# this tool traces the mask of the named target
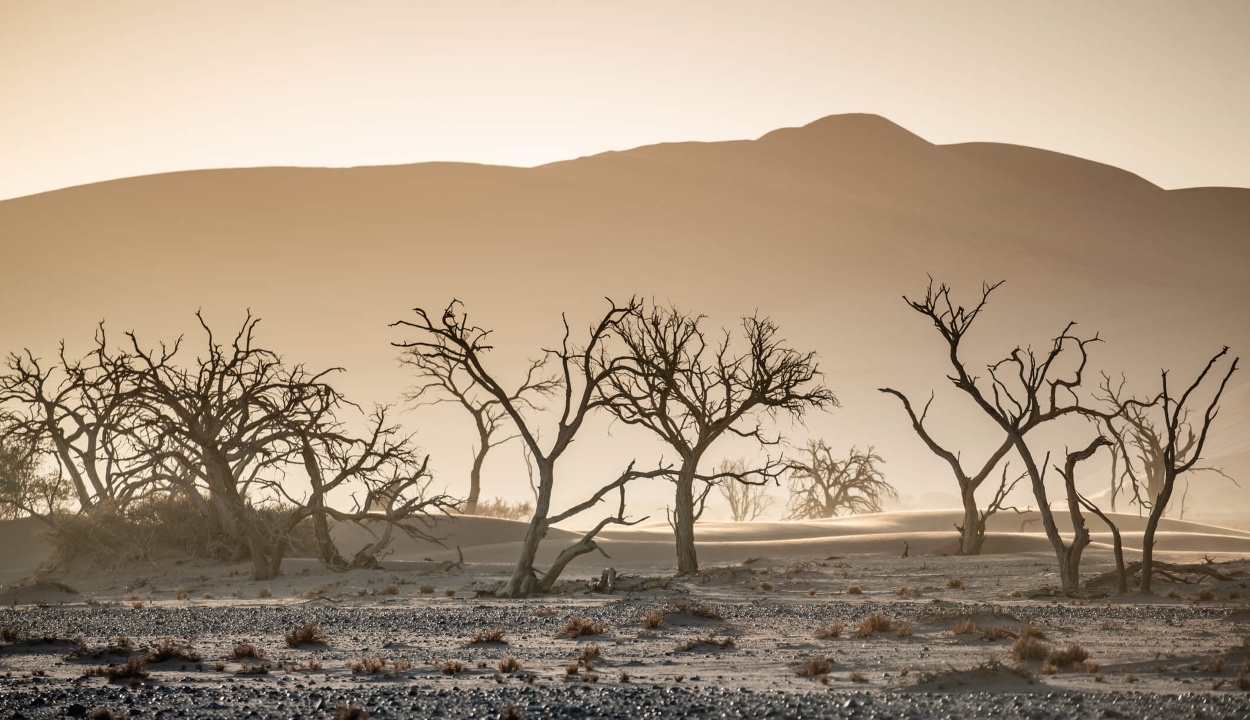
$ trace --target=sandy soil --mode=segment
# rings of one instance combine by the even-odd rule
[[[146,687],[195,689],[188,697],[143,696],[153,711],[184,706],[202,716],[226,715],[252,692],[270,715],[326,712],[332,705],[372,698],[376,717],[400,694],[428,712],[450,692],[471,693],[445,707],[449,716],[481,717],[481,708],[515,702],[532,717],[555,717],[577,705],[582,716],[635,716],[614,704],[668,697],[675,703],[658,717],[724,712],[729,717],[764,716],[772,707],[808,707],[802,716],[840,716],[847,698],[919,717],[949,713],[926,693],[958,693],[964,717],[1054,712],[1053,691],[1081,702],[1063,716],[1107,717],[1106,706],[1131,717],[1173,703],[1176,716],[1202,714],[1235,717],[1250,714],[1250,694],[1238,689],[1238,676],[1250,666],[1250,565],[1250,532],[1168,522],[1156,556],[1172,562],[1216,561],[1232,581],[1156,587],[1156,594],[1076,600],[1051,596],[1056,566],[1042,535],[1018,532],[1021,516],[997,519],[982,557],[952,557],[951,512],[884,514],[813,523],[710,524],[700,527],[702,575],[674,580],[668,527],[654,525],[606,535],[604,545],[612,559],[588,555],[570,569],[556,594],[518,602],[490,597],[489,591],[506,578],[522,525],[472,517],[447,525],[448,543],[464,551],[466,567],[439,570],[457,552],[404,540],[380,570],[332,573],[313,560],[290,559],[281,578],[263,584],[249,580],[247,566],[160,563],[122,568],[87,568],[29,578],[40,555],[27,522],[0,525],[0,544],[23,548],[4,559],[0,622],[28,639],[0,646],[0,678],[10,698],[21,698],[26,716],[57,715],[72,706],[120,703],[132,690],[99,677],[83,678],[84,669],[141,656],[166,637],[190,645],[201,658],[152,664]],[[1017,661],[1010,648],[1026,628],[1037,628],[1051,649],[1080,643],[1092,663]],[[327,643],[290,649],[283,638],[289,630],[310,621],[323,627]],[[609,564],[622,573],[622,591],[608,595],[588,592],[588,580]],[[603,623],[603,632],[581,639],[557,636],[571,618],[581,616]],[[1111,568],[1110,551],[1096,542],[1083,564],[1087,578]],[[888,617],[891,629],[856,638],[857,625],[873,612]],[[503,628],[505,643],[473,644],[472,637],[489,626]],[[263,650],[264,660],[230,658],[234,646],[245,641]],[[353,664],[373,657],[388,661],[379,673],[353,672]],[[812,656],[829,660],[828,673],[796,674]],[[497,664],[506,655],[516,656],[525,669],[499,674]],[[569,699],[570,684],[581,686],[597,712]],[[600,655],[570,674],[568,668],[592,644]],[[1024,699],[1011,712],[980,694]],[[466,672],[447,676],[441,670],[447,660],[461,660]],[[554,555],[569,537],[552,533],[545,552]],[[129,637],[132,649],[102,654],[120,636]],[[821,628],[842,623],[840,637],[817,637]],[[645,628],[642,618],[657,611],[664,624]],[[276,707],[296,687],[303,699]],[[343,533],[344,550],[364,539]],[[238,674],[267,663],[267,674]],[[1199,589],[1210,589],[1214,599],[1199,600]],[[321,708],[308,698],[315,687]]]

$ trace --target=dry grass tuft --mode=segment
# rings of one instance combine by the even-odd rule
[[[850,595],[858,595],[862,594],[862,588],[857,585],[850,585],[845,589],[845,594]]]
[[[1096,661],[1091,660],[1087,660],[1085,664],[1086,672],[1090,674],[1095,674],[1099,672],[1100,668],[1100,664]]]
[[[910,672],[910,668],[907,666],[903,666],[899,668],[898,673],[900,677],[904,677],[908,676]]]
[[[696,649],[700,647],[713,647],[725,649],[736,648],[736,643],[733,637],[725,637],[717,638],[717,633],[714,631],[704,636],[694,636],[678,644],[673,650],[677,652],[688,652]]]
[[[1203,671],[1210,673],[1221,673],[1225,668],[1225,658],[1221,654],[1213,657],[1203,665]]]
[[[591,672],[587,672],[582,674],[581,681],[585,683],[597,683],[599,679],[599,673]]]
[[[354,674],[366,673],[371,675],[382,671],[388,663],[384,658],[363,658],[353,662],[351,666],[351,672]]]
[[[1049,660],[1059,666],[1063,667],[1079,663],[1084,662],[1089,658],[1090,654],[1081,644],[1075,642],[1071,642],[1060,648],[1053,649],[1048,656]]]
[[[453,598],[456,596],[456,589],[449,587],[444,588],[444,593],[446,597]]]
[[[423,584],[419,586],[419,593],[423,595],[430,595],[434,594],[435,588],[431,585],[427,584]]]
[[[578,616],[574,616],[569,619],[565,628],[555,637],[566,637],[570,639],[574,639],[585,636],[601,635],[606,633],[606,628],[604,624],[591,619]]]
[[[1008,597],[1015,598],[1023,598],[1023,593],[1020,589],[1015,589],[1008,593]]]
[[[1242,595],[1239,591],[1234,590],[1229,592],[1226,599],[1233,600],[1241,599]]]
[[[1226,682],[1224,678],[1214,678],[1211,683],[1211,689],[1214,691],[1220,690]]]
[[[1019,637],[1027,637],[1039,639],[1046,639],[1045,633],[1039,628],[1035,626],[1025,626],[1019,630]]]
[[[1047,675],[1053,675],[1058,673],[1058,666],[1052,662],[1047,661],[1043,666],[1041,670],[1042,674]]]
[[[662,611],[658,609],[653,609],[641,617],[640,622],[643,628],[652,629],[664,627],[666,614]]]
[[[961,577],[950,577],[946,584],[946,588],[951,589],[966,590],[966,583]]]
[[[321,626],[315,623],[307,623],[307,624],[294,628],[285,635],[285,641],[288,646],[294,648],[304,645],[317,644],[328,644],[328,639]]]
[[[155,646],[149,649],[146,662],[158,663],[173,659],[178,659],[190,662],[200,662],[201,654],[188,645],[180,643],[171,638],[164,638]]]
[[[500,673],[511,673],[523,670],[523,664],[515,657],[511,655],[506,655],[498,661],[497,667]]]
[[[594,644],[589,644],[582,648],[579,658],[582,662],[588,662],[601,657],[601,650],[599,646]]]
[[[464,671],[465,667],[463,662],[459,660],[454,659],[452,660],[448,660],[442,663],[439,669],[444,675],[454,675]]]
[[[1130,673],[1125,675],[1124,681],[1131,684],[1137,682],[1137,678],[1134,674]]]
[[[893,591],[896,596],[911,598],[918,598],[922,596],[922,592],[919,588],[904,586],[900,586]]]
[[[981,635],[982,639],[988,642],[992,642],[1004,639],[1015,639],[1019,636],[1014,632],[997,625],[984,630]]]
[[[534,617],[540,617],[553,615],[558,612],[552,606],[540,605],[534,608],[533,613]]]
[[[1049,656],[1051,648],[1048,644],[1042,642],[1035,637],[1026,635],[1019,638],[1014,642],[1009,651],[1011,658],[1017,662],[1025,662],[1039,660],[1044,660]]]
[[[146,662],[139,658],[130,658],[122,665],[99,666],[88,668],[83,672],[83,677],[100,676],[106,677],[109,683],[124,680],[135,686],[150,677]]]
[[[774,590],[774,586],[770,581],[764,580],[759,583],[759,589],[765,591],[770,591]]]
[[[840,620],[835,620],[829,623],[823,623],[819,625],[814,635],[815,638],[820,639],[841,637],[845,629],[844,623]]]
[[[524,715],[522,711],[509,701],[505,705],[500,715],[501,720],[524,720]]]
[[[628,672],[624,670],[619,670],[617,678],[619,682],[624,683],[628,683],[630,680],[630,676]]]
[[[131,603],[131,607],[136,610],[140,609],[144,609],[145,605],[144,601],[136,601]]]
[[[202,596],[201,595],[202,599],[212,599],[213,597],[212,593],[210,592],[205,592]]]
[[[391,583],[386,586],[382,592],[382,594],[387,595],[394,596],[400,594],[400,589],[398,585],[394,583]]]
[[[817,591],[816,588],[809,588],[807,592],[809,596],[813,596],[813,597],[817,595]]]
[[[273,594],[272,590],[268,587],[263,587],[258,590],[257,597],[260,598],[272,598]]]
[[[852,671],[848,676],[848,680],[855,683],[868,683],[868,678],[858,671]]]
[[[874,612],[862,619],[856,629],[855,633],[855,637],[862,638],[872,637],[879,632],[885,632],[893,628],[893,622],[890,618],[879,613]]]
[[[15,643],[23,641],[25,637],[22,633],[7,626],[0,627],[0,642],[11,643]]]
[[[1242,671],[1234,681],[1235,686],[1240,690],[1245,691],[1250,691],[1250,674]]]
[[[252,658],[257,659],[261,659],[265,657],[264,652],[248,642],[234,645],[230,654],[230,658],[236,660],[247,659]]]
[[[189,594],[187,590],[180,586],[175,590],[175,598],[178,600],[185,600],[189,599]]]
[[[1183,599],[1183,595],[1175,588],[1170,588],[1165,595],[1166,598],[1175,599]]]
[[[337,706],[334,712],[334,720],[369,720],[370,716],[366,709],[355,706],[347,705]]]
[[[478,631],[468,642],[468,644],[498,643],[503,644],[509,644],[504,636],[505,632],[503,628],[488,627]]]
[[[1205,587],[1200,589],[1195,593],[1194,598],[1197,601],[1203,602],[1212,601],[1215,599],[1215,592],[1210,588]]]
[[[973,621],[969,619],[965,619],[960,621],[959,621],[952,626],[951,634],[956,636],[961,635],[969,635],[978,633],[978,629]]]
[[[913,628],[911,622],[904,620],[899,625],[895,637],[900,638],[909,637],[913,635]]]
[[[821,676],[826,675],[832,671],[832,664],[827,658],[820,656],[813,655],[808,657],[806,661],[799,665],[795,669],[795,674],[799,676]]]

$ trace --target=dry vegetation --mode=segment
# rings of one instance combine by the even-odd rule
[[[585,636],[602,635],[606,633],[606,626],[599,622],[579,616],[574,616],[569,619],[565,628],[555,637],[566,637],[570,639],[574,639]]]
[[[266,656],[263,651],[250,643],[238,643],[233,646],[229,657],[234,660],[253,659],[262,659]]]
[[[893,627],[893,620],[885,615],[874,612],[860,620],[854,634],[858,638],[866,638],[875,636],[877,633],[891,630]]]
[[[304,645],[319,644],[328,644],[328,639],[321,626],[315,623],[307,623],[307,624],[294,628],[285,635],[285,641],[288,647],[296,648]]]
[[[477,631],[468,642],[467,644],[479,644],[490,643],[509,644],[505,638],[505,632],[503,628],[488,627],[487,628]]]

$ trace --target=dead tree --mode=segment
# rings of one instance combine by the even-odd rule
[[[0,378],[0,401],[13,411],[8,433],[21,438],[28,447],[45,450],[71,484],[81,510],[88,510],[98,502],[128,497],[141,491],[145,478],[126,471],[133,453],[130,441],[132,411],[129,401],[133,391],[129,366],[132,358],[123,352],[113,353],[108,350],[106,333],[102,322],[96,330],[93,349],[83,358],[70,358],[62,341],[57,358],[48,364],[29,351],[8,356],[8,372]]]
[[[1201,458],[1211,425],[1218,414],[1218,403],[1229,381],[1238,368],[1239,358],[1234,358],[1212,396],[1197,426],[1192,426],[1188,420],[1194,393],[1198,391],[1211,371],[1228,352],[1229,348],[1225,347],[1208,361],[1204,368],[1178,398],[1173,395],[1169,383],[1169,373],[1165,369],[1161,374],[1161,390],[1158,406],[1159,411],[1158,422],[1162,427],[1165,440],[1162,450],[1163,483],[1154,500],[1143,537],[1139,592],[1150,593],[1154,571],[1153,552],[1157,529],[1171,498],[1178,478],[1196,469]],[[1134,478],[1134,488],[1142,488],[1143,484]]]
[[[1015,444],[1008,434],[974,474],[964,470],[960,454],[948,450],[936,441],[925,426],[925,421],[934,398],[933,394],[918,416],[908,397],[900,391],[890,388],[881,388],[880,392],[893,395],[901,401],[915,431],[930,450],[950,466],[958,484],[964,513],[962,523],[955,526],[960,535],[960,555],[979,555],[984,542],[988,518],[1003,508],[1003,502],[1018,480],[1008,483],[1005,471],[990,503],[982,511],[976,499],[977,491]],[[984,305],[983,303],[958,319],[953,318],[941,319],[947,326],[945,334],[951,338],[953,358],[960,340]]]
[[[391,324],[416,330],[421,334],[419,339],[394,345],[439,360],[463,370],[472,382],[495,399],[511,419],[535,467],[538,478],[535,506],[514,572],[498,595],[520,597],[549,591],[567,563],[580,555],[600,549],[594,538],[608,524],[637,524],[624,516],[624,485],[638,477],[657,477],[669,473],[664,469],[646,472],[633,470],[633,463],[614,481],[605,485],[586,500],[556,515],[550,510],[558,463],[580,430],[589,412],[605,403],[599,396],[599,387],[619,371],[624,359],[610,356],[603,346],[623,319],[637,311],[638,305],[634,299],[622,307],[612,303],[598,323],[591,327],[585,345],[573,346],[569,324],[564,318],[564,334],[560,347],[544,351],[556,367],[561,389],[555,410],[559,418],[546,446],[539,440],[538,421],[524,416],[525,409],[484,365],[485,356],[493,347],[487,343],[489,331],[472,324],[458,301],[452,300],[436,323],[422,308],[415,308],[416,319]],[[602,520],[576,543],[562,551],[540,579],[535,566],[539,545],[551,526],[595,506],[610,493],[619,490],[622,498],[617,513]]]
[[[1067,453],[1064,467],[1055,467],[1064,480],[1068,510],[1073,529],[1073,540],[1065,547],[1066,563],[1062,565],[1067,575],[1061,579],[1064,586],[1080,587],[1080,562],[1084,550],[1090,543],[1091,539],[1081,511],[1082,507],[1095,508],[1092,504],[1079,493],[1075,484],[1075,469],[1078,463],[1088,460],[1102,447],[1112,447],[1111,441],[1102,436],[1098,436],[1085,449]],[[1122,548],[1117,544],[1117,567],[1123,567]],[[1105,520],[1105,516],[1094,508],[1094,512]],[[1113,530],[1118,536],[1118,530],[1112,525]]]
[[[464,514],[476,515],[480,496],[482,468],[490,450],[518,437],[515,433],[506,433],[511,424],[500,402],[474,383],[469,373],[462,367],[442,357],[428,356],[411,349],[400,356],[401,365],[413,368],[419,383],[408,392],[406,399],[415,405],[458,404],[471,416],[478,435],[478,444],[472,448],[473,459],[470,471],[470,486],[468,496],[464,503]],[[533,408],[532,400],[538,397],[549,397],[559,390],[559,379],[542,376],[546,361],[546,357],[530,364],[524,380],[509,398],[519,408]]]
[[[764,483],[775,479],[784,469],[780,462],[767,462],[764,467],[735,476],[705,477],[699,473],[699,464],[712,445],[727,434],[771,446],[781,439],[766,437],[761,419],[783,414],[800,422],[808,410],[837,406],[836,396],[822,384],[814,353],[794,351],[778,335],[778,327],[768,318],[748,317],[742,320],[740,338],[726,330],[711,344],[700,326],[704,318],[654,306],[648,314],[640,311],[628,315],[616,330],[629,358],[622,371],[609,376],[603,392],[606,406],[620,421],[648,429],[675,451],[680,460],[674,480],[676,492],[673,514],[679,574],[698,572],[694,533],[696,508],[695,481]]]
[[[749,522],[757,519],[772,506],[774,499],[764,491],[764,486],[753,483],[736,482],[735,478],[745,476],[748,469],[744,460],[727,461],[718,466],[717,473],[727,475],[728,481],[715,485],[720,493],[729,505],[731,516],[734,522]]]
[[[8,433],[10,419],[0,416],[0,520],[8,520],[26,516],[33,517],[51,525],[55,525],[55,516],[65,510],[65,506],[72,496],[72,491],[62,472],[51,473],[40,467],[39,460],[42,454],[22,438]]]
[[[287,546],[286,539],[305,518],[312,521],[322,562],[333,569],[344,570],[355,567],[377,567],[377,556],[388,546],[395,526],[413,538],[437,542],[438,538],[431,532],[435,516],[456,508],[457,502],[446,494],[429,495],[428,455],[422,456],[417,450],[412,436],[403,434],[397,426],[387,423],[388,407],[377,407],[369,419],[368,433],[362,436],[351,435],[333,413],[335,406],[319,404],[309,412],[296,415],[294,431],[298,439],[299,461],[309,480],[309,491],[301,495],[293,494],[284,478],[266,482],[277,495],[283,497],[292,507],[273,545],[275,558]],[[349,561],[341,555],[330,534],[330,519],[366,526],[381,525],[384,530],[378,540],[358,550]],[[363,495],[354,495],[355,507],[350,511],[337,510],[326,502],[327,493],[346,488],[364,490]]]
[[[299,458],[299,417],[307,417],[312,408],[336,408],[342,398],[325,380],[335,369],[310,374],[301,366],[287,367],[278,355],[255,344],[254,333],[258,320],[249,315],[229,344],[218,343],[200,313],[196,313],[206,337],[205,352],[186,367],[177,363],[181,341],[153,350],[144,348],[133,333],[128,333],[134,360],[134,403],[141,411],[143,435],[149,443],[144,450],[149,467],[167,467],[173,475],[182,473],[206,485],[215,518],[224,533],[241,535],[246,541],[252,559],[254,580],[267,580],[277,575],[284,550],[274,546],[273,534],[254,510],[248,491],[261,487]]]
[[[853,447],[846,459],[835,458],[826,442],[822,439],[809,441],[804,449],[802,458],[790,460],[787,464],[789,472],[789,496],[786,520],[826,519],[844,514],[857,514],[881,512],[883,499],[896,499],[898,495],[894,487],[887,482],[879,466],[885,462],[871,446],[864,453]]]
[[[1079,567],[1069,567],[1070,554],[1055,522],[1045,483],[1046,461],[1038,462],[1025,439],[1028,433],[1042,425],[1070,415],[1080,414],[1082,409],[1077,401],[1076,390],[1081,386],[1088,356],[1086,346],[1100,340],[1097,336],[1081,338],[1071,334],[1076,323],[1069,323],[1053,341],[1050,350],[1040,357],[1031,349],[1015,348],[1006,358],[988,366],[989,380],[984,384],[967,372],[959,353],[960,340],[970,324],[985,305],[991,292],[1001,284],[983,284],[981,301],[971,311],[951,302],[949,287],[944,284],[935,287],[931,281],[923,300],[904,299],[914,310],[930,319],[949,346],[949,356],[954,375],[948,376],[956,388],[968,395],[982,411],[1002,429],[1023,462],[1038,508],[1046,535],[1056,555],[1064,592],[1071,595],[1079,590]],[[1060,358],[1075,369],[1060,377]],[[1075,361],[1067,361],[1070,355],[1075,355]]]

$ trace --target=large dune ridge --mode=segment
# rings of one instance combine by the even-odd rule
[[[1126,371],[1136,392],[1153,391],[1161,367],[1187,378],[1219,347],[1249,348],[1250,188],[1163,189],[1128,171],[1056,152],[998,143],[934,144],[877,115],[837,115],[749,140],[655,145],[526,168],[436,162],[376,167],[211,169],[121,179],[0,201],[0,233],[11,272],[0,288],[6,315],[0,350],[51,355],[62,338],[82,350],[95,323],[105,318],[114,337],[133,327],[148,344],[196,332],[192,313],[200,307],[218,327],[231,326],[248,307],[263,319],[263,341],[309,367],[345,367],[338,383],[356,403],[393,402],[410,382],[389,344],[403,336],[386,326],[419,305],[438,310],[454,296],[466,302],[475,320],[495,329],[494,367],[512,367],[559,339],[561,310],[578,329],[601,309],[601,297],[639,295],[707,314],[718,324],[757,310],[778,320],[789,342],[815,351],[844,408],[783,430],[791,440],[823,435],[838,446],[873,444],[889,462],[889,476],[906,494],[948,485],[948,470],[915,438],[895,401],[875,391],[888,384],[921,398],[938,389],[934,413],[942,437],[971,457],[989,448],[983,420],[950,392],[942,348],[931,327],[904,306],[899,296],[922,292],[927,273],[954,283],[962,298],[974,296],[981,280],[1007,279],[965,350],[974,369],[1023,343],[1041,347],[1071,319],[1108,341],[1092,350],[1091,370]],[[568,458],[569,473],[586,479],[560,484],[556,502],[575,501],[616,463],[659,456],[649,439],[623,432],[579,439],[580,456]],[[1250,384],[1235,378],[1209,447],[1211,463],[1250,480]],[[445,416],[409,414],[440,477],[457,489],[467,471],[470,424],[449,410]],[[1250,507],[1250,485],[1203,480],[1190,494],[1190,516]],[[496,468],[488,472],[486,493],[518,497],[526,489]]]

